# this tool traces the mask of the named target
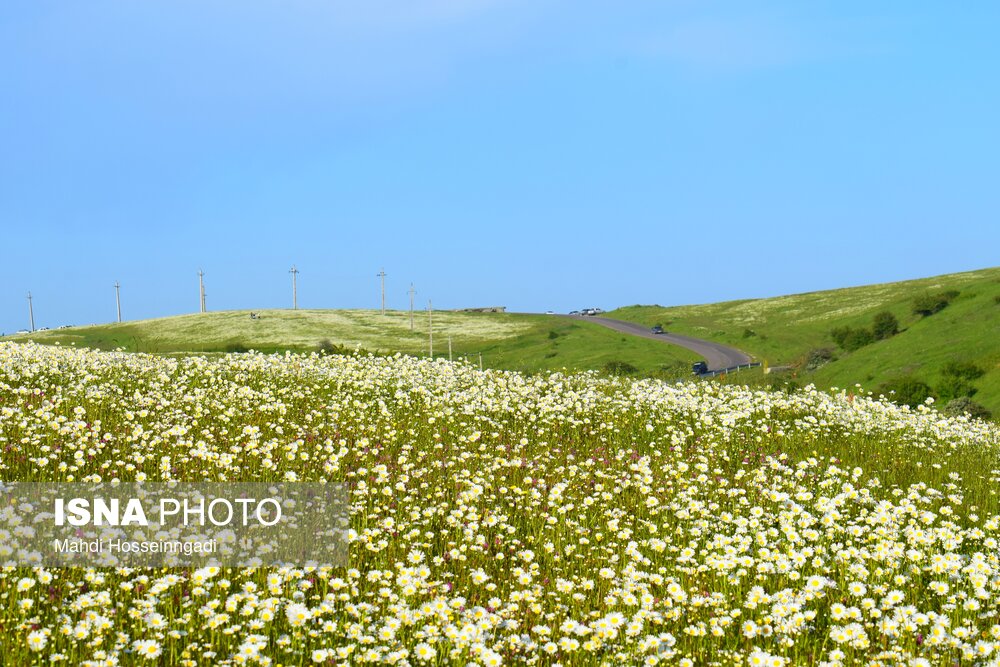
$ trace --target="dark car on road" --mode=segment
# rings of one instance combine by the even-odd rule
[[[698,361],[692,365],[692,373],[699,375],[705,374],[709,371],[707,362],[703,361]]]
[[[656,334],[665,334],[666,332],[662,326],[658,325],[651,327],[651,333]]]

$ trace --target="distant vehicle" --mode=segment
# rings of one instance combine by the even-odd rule
[[[45,331],[49,330],[49,327],[42,327],[37,330],[39,331]]]
[[[580,314],[586,316],[595,316],[604,312],[601,308],[586,308],[581,311]]]
[[[666,332],[663,328],[662,326],[658,325],[651,327],[651,333],[656,334],[665,334]]]
[[[709,369],[706,361],[698,361],[692,365],[692,373],[694,374],[701,375],[707,373]]]
[[[548,315],[553,315],[555,314],[554,311],[550,310],[548,310],[544,312]]]
[[[579,315],[582,313],[578,310],[574,310],[569,312],[569,315]]]
[[[31,333],[26,329],[21,329],[16,332],[18,334],[26,334]]]
[[[59,329],[59,330],[71,328],[71,325],[63,325],[56,328]]]

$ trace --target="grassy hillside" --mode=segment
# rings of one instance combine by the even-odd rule
[[[71,328],[10,337],[6,340],[33,340],[40,343],[157,353],[210,353],[253,349],[266,352],[317,350],[323,340],[348,349],[359,347],[374,352],[424,355],[428,354],[427,313],[416,313],[412,332],[408,312],[390,310],[384,317],[376,310],[267,310],[259,312],[260,319],[250,319],[250,311],[213,312],[123,323]],[[447,356],[450,335],[454,357],[467,356],[477,361],[482,353],[484,366],[525,371],[556,369],[599,369],[609,362],[620,361],[636,367],[640,373],[677,377],[685,374],[695,356],[688,351],[654,341],[620,334],[593,324],[542,315],[437,311],[433,315],[435,356]]]
[[[982,270],[916,280],[770,298],[678,307],[632,306],[616,310],[609,316],[650,325],[661,324],[669,330],[737,346],[771,365],[793,364],[797,382],[844,387],[859,383],[869,390],[910,375],[936,388],[944,383],[943,369],[948,362],[972,362],[985,373],[971,382],[977,393],[971,398],[1000,415],[1000,267]],[[871,328],[875,314],[887,310],[897,317],[901,331],[896,335],[849,352],[834,341],[830,332],[837,327]],[[925,317],[913,313],[914,300],[926,295],[939,295],[948,291],[959,292],[941,311]],[[809,352],[826,347],[833,353],[833,359],[813,370],[806,369]]]

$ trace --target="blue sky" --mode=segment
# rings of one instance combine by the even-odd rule
[[[120,280],[126,320],[197,310],[197,269],[205,268],[209,309],[288,307],[291,301],[289,267],[298,265],[300,307],[378,307],[378,270],[385,266],[389,306],[405,308],[409,283],[439,308],[502,304],[519,311],[708,302],[918,277],[1000,264],[1000,43],[994,38],[1000,10],[996,3],[639,1],[626,3],[481,0],[54,2],[6,2],[0,25],[0,332],[27,327],[27,291],[33,292],[38,327],[113,320],[115,280]]]

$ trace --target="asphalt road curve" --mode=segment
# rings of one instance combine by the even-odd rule
[[[723,369],[750,363],[754,360],[748,355],[739,350],[713,342],[672,333],[658,334],[653,334],[649,328],[635,323],[597,316],[575,316],[565,315],[564,317],[592,322],[623,333],[652,339],[686,348],[701,356],[707,363],[710,371]]]

